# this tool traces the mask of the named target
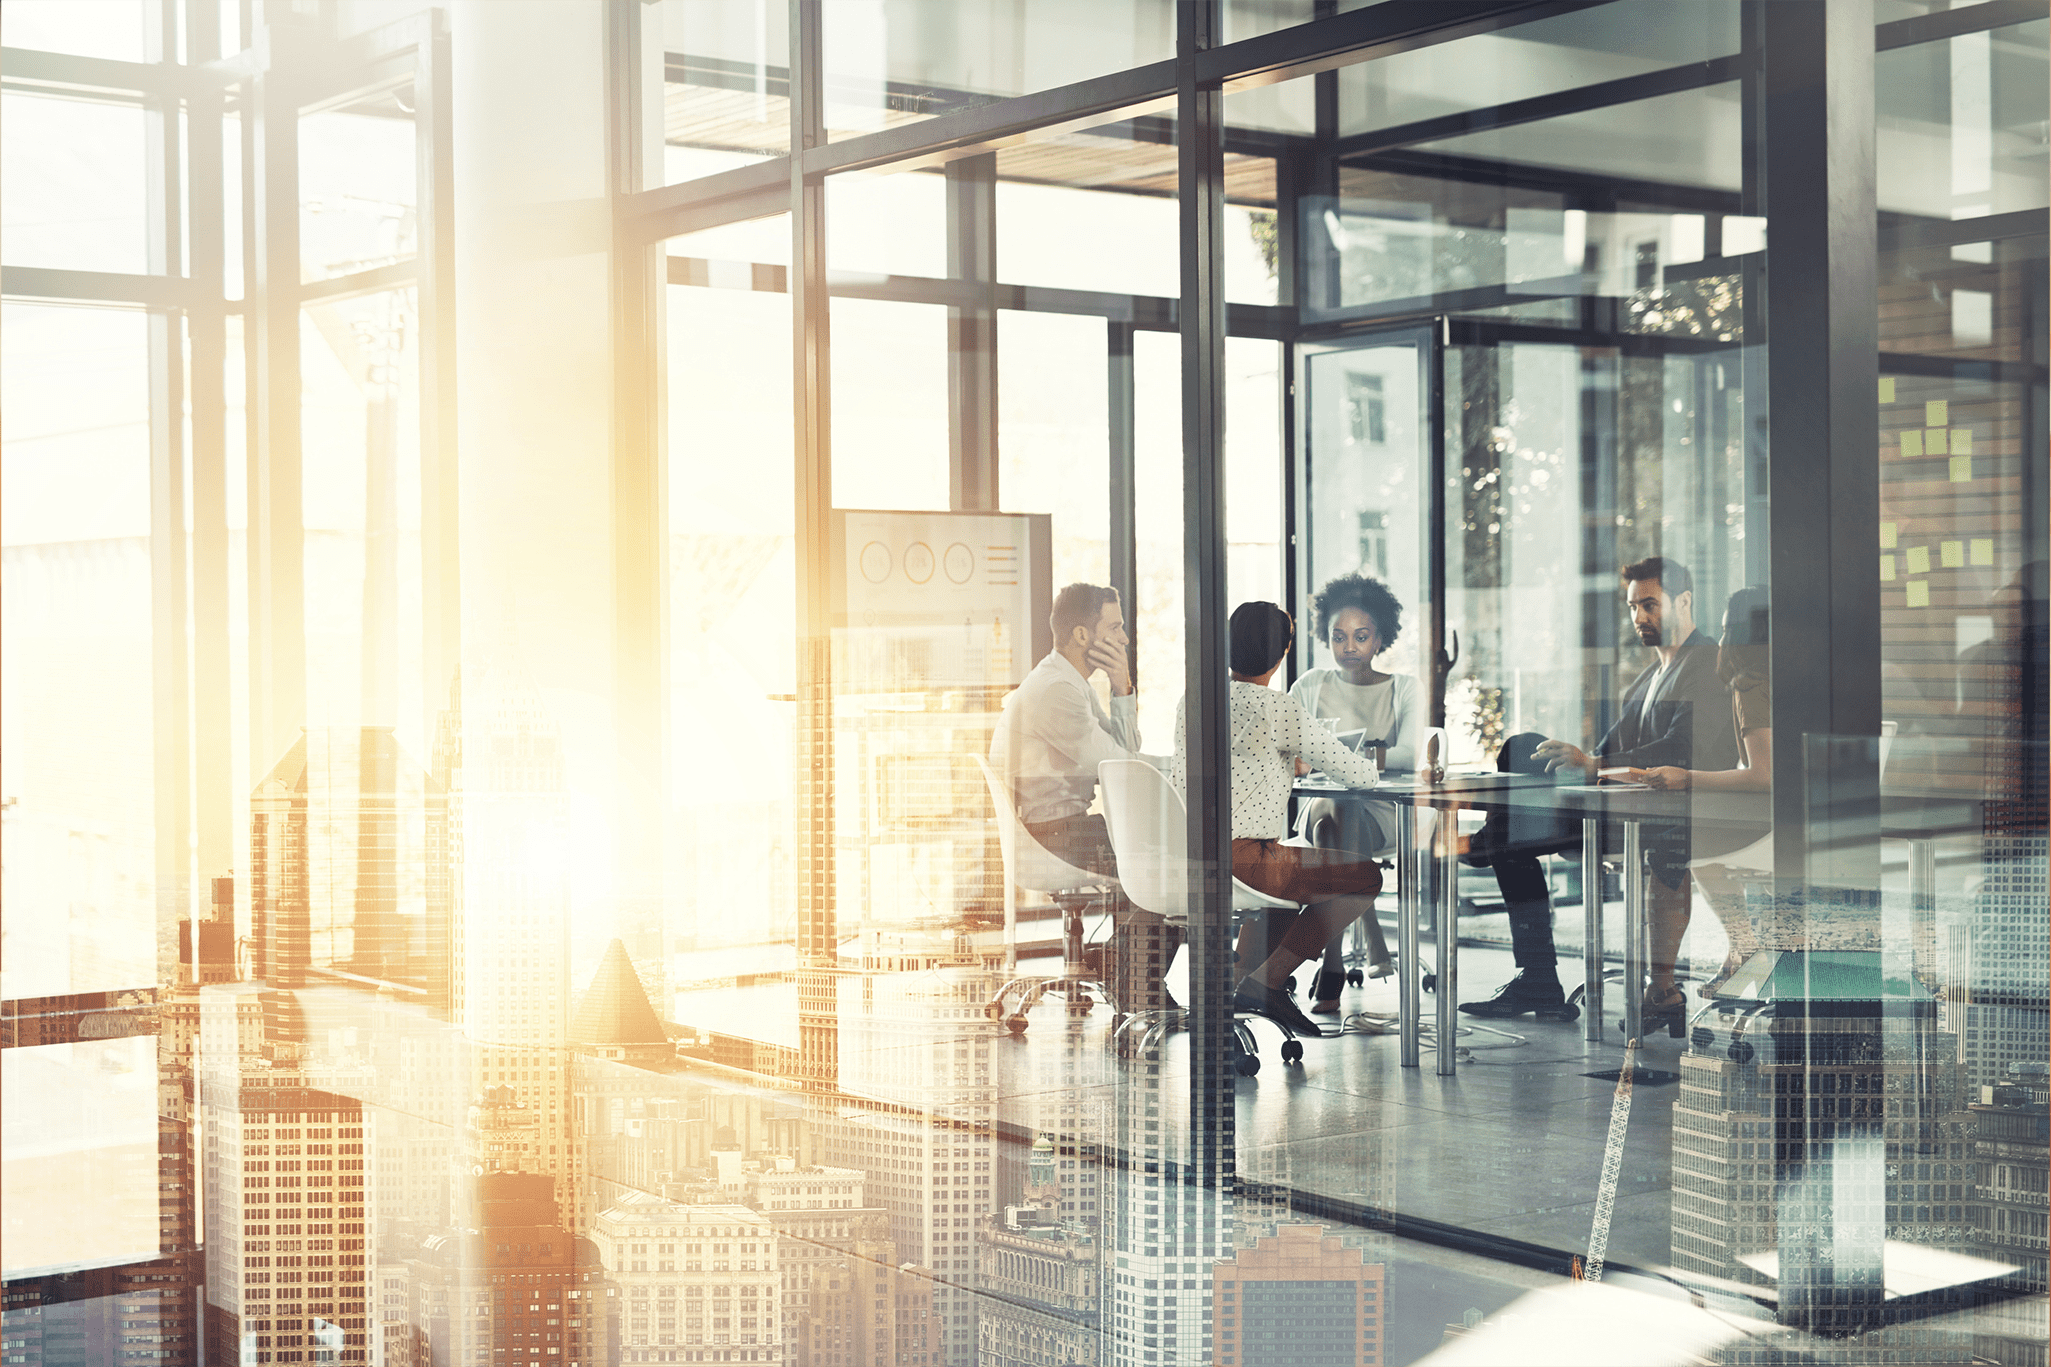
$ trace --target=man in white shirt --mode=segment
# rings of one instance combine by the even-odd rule
[[[1054,646],[1006,701],[991,746],[989,760],[1013,794],[1023,825],[1051,852],[1072,865],[1113,877],[1119,872],[1103,816],[1088,811],[1096,798],[1098,764],[1106,759],[1138,757],[1139,739],[1127,633],[1117,591],[1105,586],[1072,583],[1057,594],[1050,617]],[[1111,944],[1086,956],[1111,985],[1121,1010],[1144,1010],[1173,1005],[1160,980],[1180,943],[1180,931],[1159,917],[1132,907],[1121,894],[1111,902],[1116,927]],[[1100,670],[1106,676],[1111,700],[1107,711],[1089,681]]]
[[[1097,765],[1105,759],[1133,757],[1139,744],[1127,635],[1116,589],[1075,583],[1059,591],[1050,616],[1055,646],[1007,699],[991,745],[989,760],[1011,789],[1022,822],[1049,851],[1076,866],[1115,876],[1116,868],[1103,818],[1089,813],[1097,788]],[[1111,696],[1108,713],[1088,681],[1100,669],[1107,677]]]

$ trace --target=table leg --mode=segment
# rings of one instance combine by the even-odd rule
[[[1439,913],[1437,919],[1437,1007],[1436,1018],[1437,1045],[1436,1074],[1446,1077],[1456,1072],[1458,980],[1458,892],[1457,819],[1451,809],[1441,812],[1433,834],[1438,841]]]
[[[1421,968],[1419,960],[1419,903],[1421,896],[1419,856],[1415,838],[1415,809],[1409,802],[1396,803],[1397,825],[1396,841],[1398,889],[1399,941],[1397,950],[1399,990],[1399,1062],[1402,1067],[1418,1067],[1420,1062]]]
[[[1623,876],[1626,955],[1623,1012],[1623,1034],[1627,1043],[1642,1038],[1641,1012],[1646,974],[1646,940],[1645,871],[1643,866],[1640,823],[1627,820],[1624,825],[1623,848]]]
[[[1603,934],[1602,878],[1599,822],[1585,818],[1582,824],[1581,876],[1584,914],[1584,1040],[1599,1043],[1604,1035],[1603,977],[1605,965]]]

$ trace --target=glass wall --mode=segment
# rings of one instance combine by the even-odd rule
[[[107,5],[102,25],[26,0],[4,14],[4,716],[5,1357],[12,1363],[577,1367],[1524,1362],[2043,1362],[2051,934],[2046,924],[2046,21],[2016,5],[1879,0],[1870,41],[1806,0],[1623,0],[1568,6],[765,3],[705,0],[510,11],[421,3]]]

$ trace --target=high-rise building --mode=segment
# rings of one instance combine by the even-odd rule
[[[978,1316],[979,1360],[991,1367],[1031,1367],[1046,1363],[1094,1365],[1099,1359],[1101,1282],[1098,1237],[1082,1221],[1060,1219],[1059,1187],[1054,1184],[1054,1146],[1043,1139],[1036,1144],[1035,1166],[1045,1168],[1026,1204],[1010,1205],[988,1223],[979,1242],[979,1288],[986,1296]]]
[[[1979,1098],[1966,1106],[1972,1121],[1973,1183],[1971,1197],[1976,1250],[1981,1256],[2016,1267],[2023,1282],[2041,1294],[2046,1289],[2051,1207],[2051,1120],[2044,1063],[2010,1069],[1998,1082],[1980,1088]]]
[[[631,1193],[596,1217],[591,1235],[611,1285],[618,1290],[621,1362],[628,1364],[671,1361],[785,1364],[788,1354],[782,1330],[777,1236],[765,1215],[740,1204],[691,1205],[644,1193]]]
[[[1228,1367],[1379,1367],[1385,1360],[1388,1318],[1385,1269],[1319,1225],[1282,1225],[1276,1234],[1215,1264],[1212,1281],[1217,1365]]]
[[[204,989],[201,1004],[200,1102],[203,1120],[207,1282],[206,1359],[255,1363],[368,1363],[369,1276],[366,1264],[366,1110],[359,1099],[371,1082],[370,1068],[354,1060],[311,1057],[295,994],[269,991],[256,984],[227,984]]]

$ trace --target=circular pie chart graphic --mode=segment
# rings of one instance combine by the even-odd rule
[[[956,584],[966,584],[974,572],[976,560],[974,553],[966,544],[957,542],[949,546],[943,556],[942,564],[947,577]]]
[[[929,581],[935,569],[935,557],[930,547],[922,542],[914,542],[906,548],[903,557],[903,568],[906,576],[912,583],[923,584]]]
[[[892,567],[892,557],[887,547],[879,541],[871,541],[861,549],[858,562],[863,575],[870,583],[880,583],[887,578]]]

